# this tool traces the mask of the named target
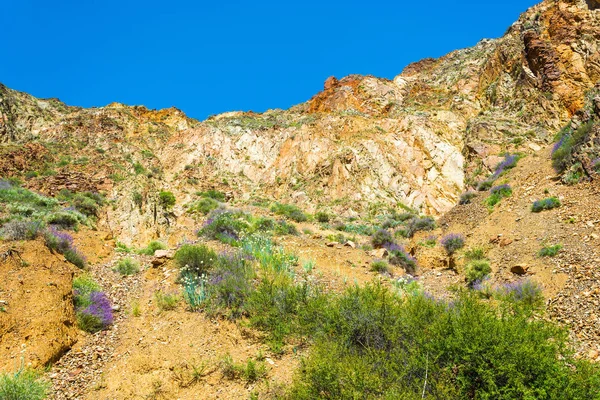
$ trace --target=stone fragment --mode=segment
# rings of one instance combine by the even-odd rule
[[[523,275],[527,274],[529,267],[527,264],[518,264],[511,267],[510,271],[515,274],[519,275]]]

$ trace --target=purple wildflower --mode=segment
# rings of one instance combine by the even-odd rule
[[[445,249],[449,256],[455,253],[455,252],[463,247],[465,243],[465,239],[463,235],[459,234],[452,233],[445,236],[440,241],[441,244]]]
[[[499,289],[502,294],[513,301],[532,305],[538,302],[542,299],[542,289],[540,285],[533,281],[527,279],[521,281],[505,284]]]
[[[563,135],[559,141],[553,146],[552,153],[553,154],[559,149],[563,146],[567,137],[567,135]]]
[[[502,195],[510,193],[512,193],[512,188],[507,184],[503,184],[494,187],[490,189],[491,194],[498,194]]]
[[[5,180],[0,180],[0,190],[4,190],[11,189],[12,187],[11,183],[9,181]]]
[[[508,169],[509,169],[513,168],[516,164],[517,160],[517,156],[508,154],[504,157],[506,158],[496,166],[495,171],[492,176],[496,178],[499,176]]]
[[[105,293],[101,292],[92,292],[90,295],[90,301],[91,303],[88,307],[81,311],[82,313],[94,316],[100,319],[101,323],[105,327],[113,323],[113,314],[111,305],[109,300]]]

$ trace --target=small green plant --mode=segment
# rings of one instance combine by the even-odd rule
[[[162,311],[166,311],[175,309],[180,299],[179,295],[175,294],[166,293],[159,290],[154,293],[154,296],[157,307]]]
[[[132,194],[132,200],[136,207],[141,210],[143,205],[143,197],[141,193],[137,191],[134,191]]]
[[[315,218],[318,222],[323,223],[328,223],[330,220],[330,216],[327,212],[321,211],[320,211],[315,214]]]
[[[117,241],[116,244],[115,250],[116,252],[125,253],[131,253],[132,251],[132,249],[125,244],[121,242]]]
[[[394,243],[394,240],[390,232],[384,229],[380,229],[374,233],[371,239],[371,244],[372,244],[374,248],[379,248],[383,247],[388,244]]]
[[[551,197],[542,200],[538,200],[533,203],[532,208],[531,207],[532,212],[541,212],[541,211],[553,209],[561,206],[561,204],[560,200],[556,197]]]
[[[0,399],[5,400],[41,400],[46,398],[49,392],[51,386],[49,382],[44,379],[38,372],[21,367],[16,373],[0,373]]]
[[[133,164],[133,168],[136,175],[144,174],[146,170],[142,164],[138,162],[136,162]]]
[[[216,200],[209,197],[204,197],[199,200],[192,203],[187,206],[187,212],[192,214],[197,213],[201,213],[205,215],[209,214],[212,211],[220,207],[220,203]]]
[[[376,260],[371,263],[371,271],[377,272],[380,273],[385,273],[389,272],[389,267],[388,263],[384,260]]]
[[[555,245],[549,246],[545,246],[538,252],[538,256],[543,257],[552,257],[556,256],[563,247],[560,243]]]
[[[189,245],[184,245],[175,253],[174,258],[180,269],[186,268],[191,273],[197,276],[200,276],[207,273],[214,267],[218,260],[217,254],[211,249],[204,245]]]
[[[485,204],[490,210],[504,198],[512,196],[512,189],[508,184],[504,184],[491,188],[490,192],[491,194],[484,201]]]
[[[120,260],[118,262],[114,269],[116,271],[120,274],[124,276],[133,275],[139,272],[139,264],[137,261],[127,257]]]
[[[468,284],[471,285],[478,281],[483,281],[491,272],[491,268],[488,260],[473,260],[468,263],[465,268],[465,276]]]
[[[176,201],[175,197],[173,193],[169,191],[160,191],[159,194],[159,202],[160,206],[166,210],[170,209],[175,205]]]
[[[226,197],[225,198],[225,194],[217,190],[211,189],[210,190],[202,192],[198,192],[195,194],[201,197],[213,199],[220,202],[224,202]]]
[[[469,261],[478,260],[483,260],[487,259],[486,254],[486,250],[482,247],[473,247],[467,250],[466,250],[464,254],[465,258]]]
[[[302,222],[307,221],[308,217],[303,213],[301,209],[294,205],[278,203],[276,203],[271,207],[271,211],[278,215],[284,216],[296,222]]]
[[[167,246],[161,242],[153,240],[146,247],[139,250],[138,251],[139,254],[142,254],[150,256],[155,254],[154,253],[158,250],[163,250],[167,248]]]
[[[448,255],[451,256],[457,251],[463,248],[465,244],[465,239],[463,235],[459,234],[448,234],[442,238],[440,242],[442,246],[445,250]]]
[[[137,300],[133,300],[131,304],[131,314],[135,317],[139,317],[141,314],[141,309],[140,302]]]

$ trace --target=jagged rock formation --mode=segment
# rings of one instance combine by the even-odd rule
[[[214,187],[233,191],[239,200],[262,197],[297,203],[310,210],[327,205],[351,214],[374,202],[402,203],[436,216],[449,210],[477,173],[494,167],[502,151],[528,151],[531,142],[546,143],[585,102],[585,94],[600,78],[600,15],[596,1],[545,1],[525,12],[501,39],[483,40],[470,49],[457,50],[437,60],[427,59],[410,65],[393,80],[357,75],[326,80],[324,90],[305,103],[286,110],[271,110],[263,114],[236,112],[221,114],[199,123],[173,108],[157,111],[117,104],[88,109],[67,106],[55,99],[41,100],[0,86],[0,141],[13,143],[60,142],[64,148],[48,151],[48,159],[58,160],[61,153],[76,150],[95,168],[68,167],[89,175],[101,187],[112,192],[115,202],[115,229],[134,235],[148,228],[164,229],[176,215],[157,212],[155,192],[164,187],[174,191],[184,203],[192,190]],[[48,181],[32,179],[29,186],[48,191]],[[142,206],[133,206],[131,192],[143,194]],[[1,173],[15,173],[6,166]]]

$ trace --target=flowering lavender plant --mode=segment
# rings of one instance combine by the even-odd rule
[[[9,181],[5,180],[0,180],[0,190],[4,190],[11,189],[12,187],[11,183]]]
[[[542,306],[544,301],[542,291],[542,287],[537,283],[531,280],[528,279],[520,281],[506,284],[499,288],[498,291],[500,296],[505,299],[518,304],[534,308]]]
[[[442,238],[440,242],[446,251],[448,255],[452,255],[458,250],[464,247],[465,243],[464,235],[452,233],[447,235]]]
[[[80,288],[74,290],[75,304],[81,304],[76,311],[78,324],[81,329],[89,332],[94,333],[104,329],[113,323],[114,320],[112,308],[109,300],[105,293],[100,291],[94,291],[87,293]]]

